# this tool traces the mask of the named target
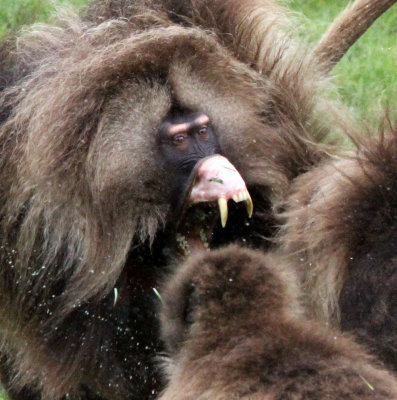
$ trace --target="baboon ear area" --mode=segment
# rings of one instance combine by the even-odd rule
[[[258,315],[258,309],[270,311],[270,314],[284,312],[290,307],[295,308],[297,304],[296,295],[295,278],[291,270],[284,267],[276,256],[270,254],[266,255],[259,251],[247,249],[234,245],[230,246],[192,257],[177,269],[176,273],[161,288],[162,303],[160,307],[160,317],[162,325],[162,336],[169,351],[176,351],[189,334],[189,329],[208,331],[217,326],[228,326],[228,321],[233,320],[233,328],[240,326],[237,321],[241,321],[241,326],[244,330],[247,323],[261,323],[262,319]]]

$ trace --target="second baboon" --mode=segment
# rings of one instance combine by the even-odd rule
[[[299,271],[304,289],[308,312],[326,323],[354,333],[359,341],[363,343],[391,369],[397,372],[397,244],[396,239],[397,223],[397,131],[387,120],[384,127],[378,137],[370,137],[362,133],[355,136],[356,150],[349,151],[343,156],[328,161],[300,177],[295,181],[283,215],[284,222],[279,238],[282,249]]]
[[[287,399],[304,400],[386,400],[397,399],[397,382],[394,376],[379,367],[364,350],[350,338],[305,319],[301,313],[298,299],[299,293],[292,270],[275,256],[235,246],[231,246],[192,258],[184,265],[180,267],[161,291],[163,302],[161,314],[163,338],[171,360],[165,362],[169,383],[159,400],[205,400],[210,399],[283,400]]]

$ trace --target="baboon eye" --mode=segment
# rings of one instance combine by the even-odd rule
[[[186,136],[182,134],[178,134],[178,135],[173,136],[172,140],[174,145],[179,145],[184,143],[186,139]]]
[[[198,131],[199,135],[206,135],[208,132],[208,127],[206,126],[201,126]]]

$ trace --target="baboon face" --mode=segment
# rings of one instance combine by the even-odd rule
[[[219,77],[208,79],[191,66],[173,66],[167,78],[161,77],[156,80],[126,80],[108,101],[89,150],[89,170],[93,192],[101,209],[116,214],[123,212],[123,218],[142,225],[141,229],[150,236],[162,226],[180,239],[178,243],[183,246],[182,253],[186,255],[197,245],[209,246],[214,230],[226,225],[229,199],[243,219],[248,221],[253,212],[253,202],[247,188],[251,162],[255,162],[255,138],[264,126],[259,117],[258,100],[263,97],[259,92],[255,102],[244,96],[244,90],[251,93],[256,83],[252,78],[239,83],[241,95],[231,95],[228,85],[223,84]],[[191,246],[190,250],[186,248],[186,241]],[[229,220],[233,226],[233,215]],[[219,70],[220,75],[226,70]]]

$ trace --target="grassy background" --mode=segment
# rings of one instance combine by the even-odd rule
[[[360,119],[366,119],[372,122],[379,111],[381,105],[389,107],[392,114],[397,118],[397,8],[397,4],[384,13],[351,48],[332,72],[336,75],[336,80],[341,95],[356,117]],[[306,23],[300,30],[313,42],[318,41],[336,15],[348,4],[348,0],[291,0],[289,4],[291,8],[304,14]]]
[[[0,37],[10,30],[17,31],[21,26],[33,23],[39,21],[46,21],[54,10],[56,6],[60,4],[62,5],[81,6],[87,3],[87,0],[0,0]]]
[[[396,107],[397,101],[397,5],[395,5],[376,21],[373,25],[350,50],[334,70],[340,94],[349,106],[356,117],[371,122],[379,109],[380,104],[388,105],[397,117]],[[10,31],[17,31],[24,25],[39,21],[46,21],[54,11],[56,5],[84,6],[89,0],[0,0],[0,37]],[[335,16],[348,4],[348,0],[286,0],[289,7],[305,16],[303,25],[298,28],[301,34],[311,41],[317,42]],[[0,394],[0,400],[5,399],[4,395]]]

